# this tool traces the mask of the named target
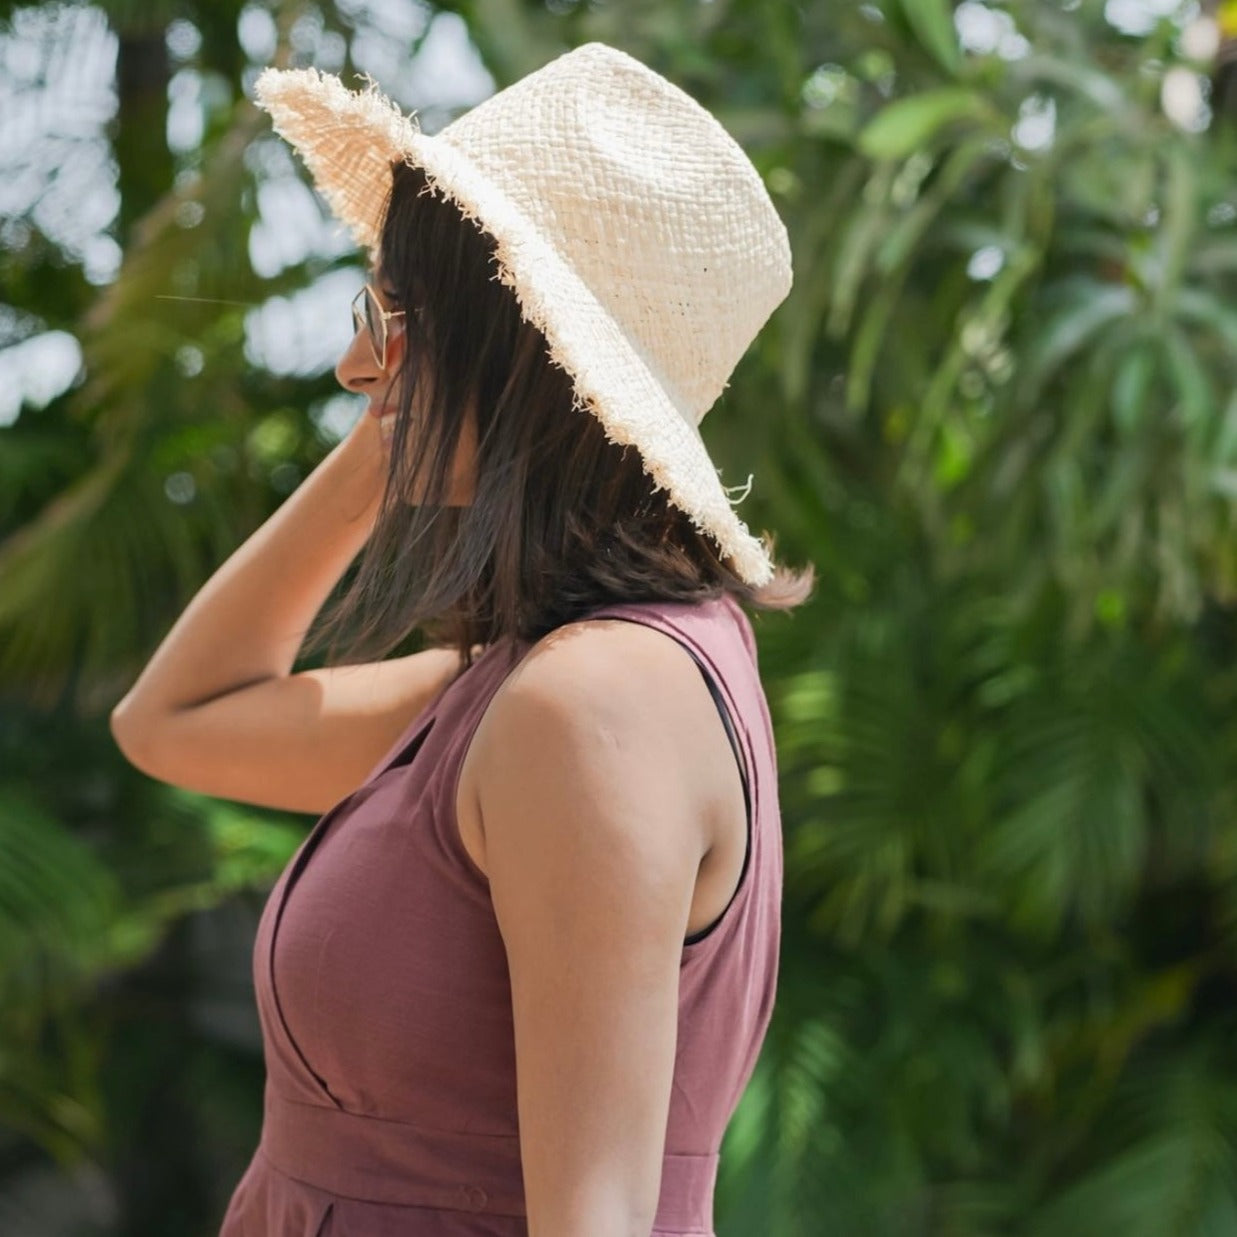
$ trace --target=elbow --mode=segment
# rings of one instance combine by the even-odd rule
[[[628,1208],[625,1214],[608,1216],[605,1220],[581,1229],[580,1233],[597,1234],[611,1234],[615,1237],[649,1237],[653,1232],[656,1221],[656,1207],[651,1210]]]
[[[114,707],[109,715],[109,729],[114,741],[121,752],[131,763],[140,768],[146,767],[144,753],[148,746],[152,729],[150,720],[140,716],[126,697]]]
[[[129,731],[128,718],[123,700],[111,710],[109,717],[109,729],[113,739],[120,750],[127,755],[127,748]]]
[[[528,1230],[531,1237],[629,1237],[650,1237],[656,1222],[657,1202],[650,1206],[646,1202],[638,1203],[627,1198],[603,1203],[596,1201],[568,1215],[558,1215],[554,1217],[535,1217],[530,1213]]]

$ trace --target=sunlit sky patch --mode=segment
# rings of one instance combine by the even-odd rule
[[[1171,18],[1179,20],[1197,14],[1199,6],[1194,0],[1107,0],[1104,11],[1105,19],[1115,28],[1127,35],[1142,36],[1149,34],[1162,19]]]
[[[974,0],[965,0],[954,11],[954,24],[962,47],[968,52],[978,55],[996,54],[1005,60],[1016,60],[1026,55],[1030,49],[1029,41],[1019,33],[1013,18],[1009,13]]]
[[[12,424],[24,403],[41,408],[69,387],[78,375],[82,362],[81,349],[75,337],[63,331],[49,331],[35,335],[0,351],[0,425]]]
[[[88,279],[102,286],[116,278],[123,254],[109,232],[119,208],[116,170],[107,133],[117,107],[115,87],[117,41],[102,10],[89,6],[16,8],[0,47],[0,240],[20,245],[27,218],[82,266]],[[431,133],[496,88],[458,15],[433,12],[422,0],[339,0],[338,9],[353,26],[353,60]],[[251,363],[281,374],[320,373],[331,367],[348,339],[348,302],[362,278],[359,270],[325,276],[293,298],[275,298],[247,317],[245,351]],[[250,258],[256,272],[267,278],[314,255],[340,257],[354,246],[297,174],[291,159],[264,158],[258,198],[259,219],[250,235]],[[24,403],[39,407],[68,388],[79,374],[82,354],[76,340],[63,331],[43,332],[31,321],[0,340],[0,425],[12,424]],[[168,143],[174,153],[192,152],[200,142],[216,85],[192,64],[201,39],[191,22],[178,20],[168,27],[168,47],[175,69],[169,84]],[[240,12],[238,38],[255,71],[273,55],[275,32],[269,11],[254,3]],[[307,19],[292,33],[302,57],[326,71],[339,69],[346,49],[340,36]],[[407,50],[419,38],[423,42],[411,62]]]

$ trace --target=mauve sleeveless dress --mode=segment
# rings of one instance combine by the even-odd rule
[[[527,1237],[518,1135],[512,1006],[505,952],[484,876],[461,844],[453,809],[460,765],[483,711],[527,644],[490,646],[415,719],[360,787],[321,816],[277,881],[260,918],[252,960],[267,1072],[260,1144],[230,1199],[219,1237]],[[660,1197],[651,1237],[712,1235],[714,1190],[722,1136],[753,1070],[772,1011],[778,970],[783,856],[773,737],[749,619],[736,602],[725,597],[699,604],[643,603],[598,608],[590,615],[636,621],[667,633],[693,654],[738,734],[749,798],[748,850],[738,888],[720,918],[684,943],[681,960],[678,1035]]]

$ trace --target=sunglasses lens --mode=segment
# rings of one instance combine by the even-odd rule
[[[364,291],[364,299],[366,322],[375,356],[380,367],[385,367],[385,350],[386,322],[381,308],[368,285]]]

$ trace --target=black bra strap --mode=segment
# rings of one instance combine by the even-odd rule
[[[746,839],[744,859],[739,879],[739,885],[746,877],[751,857],[754,811],[746,764],[731,717],[720,690],[712,674],[701,658],[687,642],[670,633],[666,632],[689,653],[702,675],[719,713],[736,760],[744,794],[746,821]],[[700,930],[685,937],[684,944],[692,945],[710,935],[716,928],[721,916],[713,923]],[[739,890],[737,886],[731,903]]]
[[[733,723],[719,688],[710,672],[695,651],[680,640],[681,645],[689,652],[700,670],[720,715],[736,759],[744,794],[746,817],[746,838],[744,859],[739,882],[745,878],[751,854],[753,819],[753,809],[745,762],[739,745]],[[692,945],[708,936],[717,926],[717,921],[686,937],[685,944]]]
[[[719,688],[701,660],[692,650],[688,648],[704,679],[721,717],[730,743],[735,755],[743,788],[750,821],[751,805],[745,763],[737,738],[733,723]]]

